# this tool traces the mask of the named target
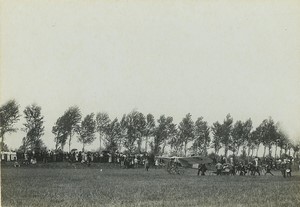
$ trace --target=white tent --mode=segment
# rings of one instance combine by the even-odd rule
[[[17,156],[16,152],[1,152],[1,161],[12,161],[17,160]]]

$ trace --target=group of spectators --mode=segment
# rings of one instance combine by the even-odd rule
[[[140,154],[128,154],[116,152],[112,153],[108,151],[96,152],[88,152],[73,150],[69,153],[58,150],[54,151],[55,150],[49,150],[47,151],[41,151],[37,152],[33,151],[28,151],[24,153],[20,152],[17,152],[17,160],[19,164],[24,164],[28,165],[30,164],[34,165],[38,163],[59,162],[83,163],[91,164],[92,163],[114,163],[119,165],[124,168],[136,168],[141,167],[146,165],[144,164],[149,164],[153,158],[146,153]]]

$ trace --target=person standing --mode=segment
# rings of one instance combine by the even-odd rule
[[[201,176],[204,176],[206,171],[207,171],[207,168],[205,164],[203,163],[204,164],[199,164],[198,171],[198,177],[201,171]]]
[[[145,159],[145,168],[147,172],[149,169],[149,160],[147,159]]]
[[[266,170],[265,175],[268,173],[272,175],[273,176],[274,176],[272,172],[271,171],[271,165],[269,164],[266,165]]]
[[[281,171],[284,178],[286,177],[286,164],[285,159],[282,163],[281,161]]]
[[[287,176],[291,177],[292,167],[291,161],[289,160],[288,159],[286,166],[286,176]]]
[[[134,168],[138,168],[138,160],[137,156],[135,156],[134,161]]]
[[[221,175],[223,167],[223,166],[219,161],[216,165],[217,173],[217,175]]]
[[[157,169],[159,165],[159,160],[157,158],[155,161],[155,169]]]

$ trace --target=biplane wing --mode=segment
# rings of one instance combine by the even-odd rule
[[[211,158],[201,156],[185,157],[166,157],[160,156],[155,158],[161,159],[168,163],[169,162],[172,160],[174,160],[176,162],[180,162],[182,166],[187,167],[191,167],[195,164],[208,164],[213,162]]]

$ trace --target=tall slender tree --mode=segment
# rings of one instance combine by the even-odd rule
[[[251,142],[254,146],[256,150],[256,157],[258,157],[259,148],[262,141],[261,132],[259,127],[258,127],[250,133],[250,136]]]
[[[76,106],[71,106],[64,114],[64,119],[63,119],[65,123],[64,124],[69,137],[69,144],[68,142],[69,148],[69,153],[71,149],[71,144],[72,136],[78,131],[75,129],[78,129],[81,119],[82,116],[81,115],[80,109]]]
[[[68,133],[67,129],[65,125],[66,121],[64,120],[66,117],[67,116],[63,116],[58,118],[55,124],[52,128],[52,132],[55,136],[56,149],[57,151],[59,144],[60,146],[62,151],[64,151],[64,147],[68,138]]]
[[[251,131],[253,127],[252,126],[252,121],[250,118],[243,123],[243,127],[242,142],[245,143],[245,142],[247,143],[248,151],[247,155],[249,158],[250,154],[250,151],[254,149],[255,145],[254,141],[251,136]]]
[[[141,113],[136,111],[132,111],[132,112],[128,114],[122,122],[122,124],[126,129],[126,134],[124,138],[124,147],[130,152],[134,152],[132,151],[136,150],[135,143],[139,144],[137,150],[140,151],[142,135],[144,134],[145,128],[146,123],[144,115]]]
[[[195,123],[194,134],[195,137],[194,142],[192,146],[192,148],[195,154],[208,156],[207,155],[207,150],[209,146],[211,141],[210,134],[210,129],[206,121],[203,120],[203,117],[201,117],[197,119]]]
[[[230,114],[228,114],[222,125],[222,130],[221,143],[223,144],[225,153],[225,157],[227,157],[228,150],[230,145],[231,145],[232,141],[231,137],[231,133],[233,120]]]
[[[44,128],[43,124],[44,122],[43,120],[44,118],[41,113],[41,107],[35,104],[31,105],[26,107],[24,111],[25,117],[25,121],[23,130],[26,132],[26,143],[28,143],[30,149],[33,150],[40,150],[42,146],[43,148],[43,143],[40,136],[44,135]]]
[[[271,158],[271,153],[272,145],[275,143],[278,136],[276,131],[277,131],[276,127],[272,118],[270,117],[269,119],[265,119],[261,124],[260,126],[262,135],[262,142],[264,146],[264,152],[263,157],[265,157],[266,148],[268,147],[269,151],[269,155]]]
[[[185,157],[187,154],[187,145],[189,142],[194,140],[194,123],[191,117],[191,115],[192,114],[188,113],[179,124],[178,129],[179,127],[179,135],[181,139],[183,144],[184,144],[184,151]]]
[[[99,147],[99,151],[101,151],[102,145],[102,141],[105,137],[105,132],[107,131],[107,127],[108,127],[110,123],[110,119],[108,114],[103,112],[102,113],[98,113],[96,116],[96,130],[99,134],[99,141],[100,145]]]
[[[84,151],[86,145],[92,143],[95,139],[95,135],[96,123],[94,119],[94,114],[92,113],[90,114],[88,114],[83,120],[80,125],[77,126],[76,130],[78,134],[78,141],[81,142],[83,146],[82,151]]]
[[[157,121],[158,124],[154,131],[154,138],[150,145],[152,152],[156,155],[160,153],[163,154],[164,152],[165,147],[168,142],[168,139],[172,139],[175,136],[176,132],[176,126],[173,122],[173,118],[171,117],[165,117],[165,115],[162,115]]]
[[[144,133],[145,139],[145,152],[149,151],[148,150],[148,145],[149,137],[153,136],[154,132],[155,124],[154,116],[152,114],[148,114],[146,117],[146,124]]]
[[[245,141],[243,136],[244,130],[242,121],[238,120],[234,125],[232,129],[232,134],[231,132],[232,138],[232,148],[234,156],[236,151],[238,156],[240,147],[244,144]]]
[[[223,133],[222,128],[222,123],[221,125],[218,121],[212,124],[214,125],[211,127],[213,135],[212,147],[214,148],[215,154],[219,155],[219,150],[221,149],[222,145],[221,146],[221,141]]]
[[[10,133],[15,132],[18,130],[14,126],[19,119],[20,116],[19,111],[19,107],[18,103],[14,100],[10,100],[0,107],[0,129],[1,145],[0,149],[1,151],[5,149],[3,147],[5,146],[4,141],[4,137],[6,133]]]
[[[105,139],[106,137],[106,141],[105,146],[106,144],[106,150],[108,150],[114,152],[119,149],[119,143],[121,143],[122,135],[122,133],[121,124],[119,123],[117,118],[115,118],[106,128],[106,134]]]

